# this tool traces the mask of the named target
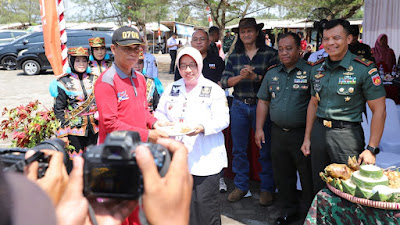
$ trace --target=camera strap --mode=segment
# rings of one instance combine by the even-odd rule
[[[21,160],[10,166],[3,169],[3,171],[8,172],[23,171],[25,166],[28,165],[33,162],[38,160],[39,158],[44,157],[44,153],[39,151],[36,152],[36,153],[27,159],[23,160]]]
[[[95,216],[95,212],[91,205],[89,204],[91,203],[88,203],[88,207],[89,215],[91,221],[93,225],[98,225],[98,224],[97,220]]]

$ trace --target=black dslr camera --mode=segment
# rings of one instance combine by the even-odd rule
[[[50,158],[40,151],[46,149],[52,150],[59,151],[64,153],[64,164],[67,165],[70,163],[69,157],[65,150],[65,144],[63,140],[56,138],[54,139],[46,140],[40,143],[31,149],[21,148],[12,148],[0,149],[0,164],[3,168],[3,171],[23,172],[25,166],[35,161],[39,162],[38,178],[43,177],[47,169]],[[33,150],[37,152],[29,158],[25,159],[25,154],[29,150]]]
[[[143,144],[149,148],[153,156],[156,165],[161,176],[165,175],[168,169],[171,160],[171,156],[168,150],[159,144],[142,143],[138,132],[128,131],[114,131],[107,136],[104,144],[88,148],[84,154],[85,163],[84,164],[84,195],[94,197],[116,198],[129,199],[138,199],[143,192],[143,184],[141,172],[136,162],[136,147]]]

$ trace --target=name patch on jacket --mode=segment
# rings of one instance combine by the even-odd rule
[[[214,64],[209,64],[209,68],[212,69],[216,69],[216,65]]]
[[[179,91],[180,85],[173,85],[171,89],[170,96],[179,96],[179,95],[180,89]]]
[[[212,87],[208,86],[202,86],[201,91],[199,97],[210,97]]]
[[[120,102],[124,100],[128,100],[129,98],[127,92],[126,94],[126,90],[122,92],[120,92],[117,94],[118,98],[118,102]]]

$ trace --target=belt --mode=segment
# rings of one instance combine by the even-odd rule
[[[273,125],[278,128],[286,132],[288,132],[298,129],[306,129],[304,127],[290,128],[284,128],[280,126],[279,126],[275,123],[273,121]]]
[[[355,127],[360,125],[360,122],[351,122],[345,121],[333,120],[329,120],[317,117],[318,121],[323,124],[323,126],[327,127],[328,128],[350,128]]]
[[[234,98],[248,105],[253,105],[257,104],[257,99],[255,98]]]

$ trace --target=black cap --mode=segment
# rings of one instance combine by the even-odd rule
[[[139,31],[134,28],[126,26],[123,26],[114,31],[112,38],[112,43],[115,43],[122,46],[127,46],[137,44],[142,44]]]

